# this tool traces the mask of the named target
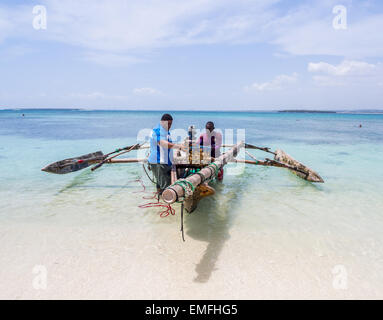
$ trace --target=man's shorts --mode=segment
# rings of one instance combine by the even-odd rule
[[[157,189],[161,189],[162,190],[166,189],[167,187],[171,185],[171,165],[161,164],[152,164],[151,162],[150,166],[150,170],[151,169],[154,175],[156,181],[157,187]]]

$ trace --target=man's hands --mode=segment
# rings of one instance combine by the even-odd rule
[[[161,140],[160,142],[159,140],[159,145],[165,148],[167,148],[172,149],[170,148],[178,149],[183,151],[187,151],[187,147],[185,145],[181,144],[179,144],[171,143],[165,140]]]
[[[185,153],[188,149],[185,145],[181,144],[175,144],[174,147],[182,151],[185,151]]]

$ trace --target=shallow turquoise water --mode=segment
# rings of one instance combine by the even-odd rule
[[[383,115],[316,114],[246,113],[184,112],[173,112],[175,120],[172,129],[186,129],[191,123],[202,129],[206,120],[214,120],[217,128],[228,129],[246,129],[246,142],[262,146],[268,146],[272,149],[281,148],[320,173],[327,183],[321,185],[314,185],[300,180],[285,170],[273,168],[247,167],[240,175],[226,176],[224,194],[233,191],[238,192],[238,196],[252,195],[251,189],[259,190],[255,194],[270,194],[270,202],[276,192],[287,199],[293,195],[297,200],[315,201],[315,197],[338,197],[337,203],[346,203],[360,201],[354,210],[362,210],[368,206],[369,210],[364,214],[373,216],[383,209],[380,195],[383,190],[383,171],[380,166],[383,155]],[[130,207],[129,195],[132,189],[140,189],[139,184],[130,181],[143,177],[142,167],[134,164],[128,165],[106,166],[94,173],[87,170],[67,175],[50,175],[39,170],[48,163],[70,157],[100,150],[107,152],[136,142],[139,129],[155,127],[161,112],[134,112],[25,110],[25,117],[21,117],[21,111],[0,111],[0,163],[3,169],[0,174],[0,178],[3,182],[0,186],[2,199],[0,207],[1,219],[36,218],[31,212],[24,210],[27,203],[37,208],[43,203],[49,202],[66,194],[68,203],[80,193],[86,197],[96,196],[99,201],[110,201],[114,192],[125,194],[126,205]],[[260,158],[269,156],[261,152],[253,153]],[[148,189],[152,186],[145,179]],[[244,200],[238,201],[239,206]],[[243,187],[238,191],[238,185]]]
[[[383,156],[383,115],[331,114],[297,114],[263,113],[173,112],[174,120],[173,128],[186,129],[191,123],[201,129],[206,121],[213,120],[219,129],[245,129],[247,143],[282,149],[318,172],[325,179],[325,184],[315,185],[299,179],[287,171],[277,168],[247,167],[238,175],[226,175],[223,184],[216,185],[217,193],[214,197],[202,201],[197,211],[185,219],[187,241],[202,241],[208,244],[207,252],[214,251],[209,263],[203,260],[196,268],[198,281],[205,282],[214,272],[214,263],[219,257],[219,252],[238,234],[255,239],[268,234],[268,246],[285,253],[299,248],[320,254],[334,255],[339,263],[351,264],[355,270],[359,268],[368,272],[379,289],[383,289],[383,280],[378,271],[383,262],[383,171],[381,167]],[[103,226],[124,226],[128,229],[164,230],[163,237],[178,237],[178,218],[171,216],[165,219],[158,218],[158,209],[139,209],[138,205],[146,202],[139,191],[143,188],[134,180],[142,178],[149,192],[155,190],[143,173],[141,166],[135,164],[106,166],[92,173],[89,169],[68,175],[53,175],[39,171],[42,167],[54,161],[100,150],[107,152],[136,142],[137,132],[143,128],[153,128],[157,123],[162,112],[134,112],[25,110],[21,111],[0,111],[0,199],[0,220],[2,224],[23,224],[34,223],[60,225]],[[266,156],[261,152],[253,153],[260,158]]]

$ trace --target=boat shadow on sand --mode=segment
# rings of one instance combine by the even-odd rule
[[[187,236],[195,240],[207,242],[207,246],[200,260],[197,264],[195,269],[197,274],[193,281],[199,283],[204,283],[208,282],[213,272],[217,270],[216,265],[220,254],[230,236],[229,232],[234,222],[237,213],[235,209],[238,204],[242,195],[238,190],[234,190],[224,191],[229,187],[217,182],[213,187],[216,189],[216,195],[202,200],[199,205],[196,211],[190,214],[186,213],[185,226]]]
[[[267,173],[267,169],[263,170],[253,170],[247,167],[243,173],[233,178],[229,177],[225,178],[226,183],[215,183],[213,186],[217,192],[214,196],[203,199],[199,204],[197,210],[190,214],[186,213],[185,220],[185,231],[187,236],[195,240],[200,241],[207,242],[207,246],[200,260],[197,264],[195,268],[197,275],[194,279],[194,282],[201,283],[207,283],[213,273],[217,269],[216,265],[220,255],[226,243],[230,238],[230,230],[233,225],[239,213],[237,209],[246,193],[245,191],[252,185],[252,181],[264,180],[263,174]],[[287,177],[298,192],[310,190],[313,192],[323,191],[323,187],[311,183],[300,179],[290,172]],[[254,190],[252,196],[256,197],[257,193]],[[248,214],[253,213],[250,208]],[[248,179],[242,179],[245,175]]]

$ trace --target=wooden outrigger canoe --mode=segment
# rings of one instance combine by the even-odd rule
[[[116,150],[105,155],[104,155],[102,151],[91,153],[77,157],[71,158],[66,159],[52,163],[41,169],[41,170],[49,173],[60,174],[65,174],[81,170],[86,168],[94,164],[100,165],[102,163],[107,163],[105,162],[114,163],[121,163],[120,161],[112,160],[117,156],[131,151],[140,149],[143,145],[136,144],[128,147],[116,149]],[[110,157],[111,155],[117,153],[117,155]],[[132,162],[138,162],[136,161],[129,161]]]
[[[228,163],[235,162],[256,165],[277,167],[287,169],[295,174],[299,177],[313,183],[323,183],[324,181],[319,174],[310,168],[304,165],[283,151],[278,149],[274,152],[268,148],[256,146],[242,142],[230,146],[224,145],[222,147],[228,150],[217,158],[206,157],[198,147],[197,162],[193,148],[195,142],[190,139],[186,141],[189,147],[188,152],[183,154],[179,151],[175,155],[171,173],[171,185],[162,192],[161,196],[163,201],[169,205],[177,202],[181,202],[181,228],[183,240],[183,209],[190,213],[196,209],[200,200],[205,197],[214,195],[215,191],[208,183],[213,180],[218,176],[218,172]],[[67,159],[52,163],[42,169],[42,171],[57,174],[65,174],[78,171],[93,165],[92,171],[100,167],[104,164],[141,163],[147,162],[147,159],[115,159],[116,157],[134,150],[138,150],[144,148],[143,144],[136,144],[124,148],[118,149],[105,155],[100,151],[77,157]],[[252,149],[260,150],[274,155],[274,159],[267,158],[263,160],[259,160],[247,150]],[[245,148],[245,152],[252,160],[236,159],[242,148]]]

